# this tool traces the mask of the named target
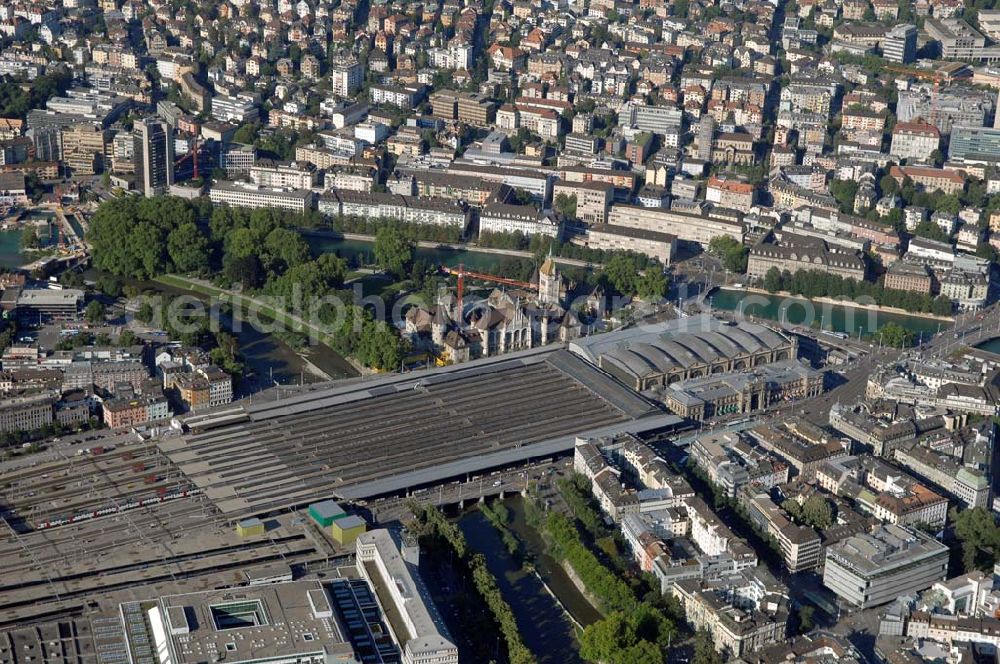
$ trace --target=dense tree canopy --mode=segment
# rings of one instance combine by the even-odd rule
[[[329,324],[336,349],[355,356],[362,364],[378,369],[399,368],[406,347],[392,326],[372,320],[370,315],[354,306],[350,294],[341,291],[347,272],[347,261],[329,252],[315,257],[297,229],[318,225],[318,218],[310,213],[300,215],[273,209],[240,209],[221,207],[209,210],[199,204],[172,197],[125,197],[103,203],[93,218],[89,237],[94,250],[95,266],[112,274],[146,279],[170,272],[193,273],[203,277],[215,272],[220,287],[242,289],[252,294],[259,291],[281,300],[278,308],[307,314],[320,299],[331,297],[340,300],[349,320],[335,330],[333,308],[320,308],[321,318],[315,324]],[[394,245],[395,254],[382,247],[401,269],[412,263],[412,245],[395,230],[391,230],[391,239],[409,249],[410,259],[400,259],[401,249]],[[233,355],[224,349],[217,352],[222,360],[233,362]],[[152,319],[153,311],[140,311],[147,321]]]
[[[860,281],[831,274],[821,270],[800,270],[793,273],[781,272],[773,266],[765,275],[761,285],[771,293],[783,290],[808,298],[827,297],[843,297],[863,304],[862,298],[871,298],[871,303],[882,306],[895,307],[914,312],[931,313],[938,315],[951,315],[954,304],[945,296],[932,297],[928,294],[890,289],[886,289],[882,280],[876,283],[869,281]]]
[[[896,323],[891,322],[880,327],[877,333],[877,337],[881,343],[887,346],[895,348],[905,348],[913,345],[914,341],[914,336],[912,332]]]
[[[108,201],[100,206],[92,219],[88,238],[92,244],[95,267],[113,274],[143,279],[150,278],[169,271],[174,267],[168,252],[168,238],[172,231],[186,225],[195,226],[194,206],[184,200],[172,197],[146,198],[128,196]]]
[[[610,614],[602,620],[590,625],[585,629],[581,638],[581,656],[587,660],[609,664],[658,664],[664,661],[670,637],[674,630],[673,624],[660,612],[645,604],[640,604],[636,610],[627,613],[619,611]]]
[[[38,76],[30,82],[10,77],[4,77],[0,82],[0,117],[12,117],[24,119],[29,110],[43,107],[51,97],[65,93],[72,80],[72,75],[68,72],[56,71]]]
[[[208,240],[198,228],[196,224],[191,222],[186,222],[169,232],[167,239],[167,253],[175,268],[178,272],[203,274],[207,272],[209,265],[210,249]]]
[[[407,274],[414,258],[415,248],[412,242],[407,239],[399,229],[393,226],[384,226],[378,230],[374,245],[374,253],[377,264],[384,270],[392,275],[399,276]]]
[[[719,258],[726,269],[732,272],[741,274],[746,272],[748,262],[749,250],[743,243],[728,235],[715,236],[710,242],[708,250],[710,254]]]
[[[964,571],[968,573],[976,569],[991,572],[997,559],[997,553],[1000,549],[1000,529],[993,514],[985,508],[979,507],[960,511],[953,509],[949,518],[954,524],[954,533],[962,548],[962,559]]]
[[[818,529],[823,529],[832,525],[834,517],[833,505],[825,498],[817,493],[804,500],[802,504],[790,497],[782,503],[782,508],[792,516],[796,521]]]

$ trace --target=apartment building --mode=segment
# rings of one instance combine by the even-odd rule
[[[586,239],[588,247],[607,251],[629,251],[644,255],[659,261],[661,265],[665,267],[670,265],[676,252],[677,236],[650,230],[607,224],[593,224],[587,230]]]
[[[110,135],[99,123],[81,123],[62,128],[62,159],[66,167],[70,169],[74,175],[92,175],[102,172],[108,168],[109,147]]]
[[[995,160],[1000,158],[1000,128],[954,125],[952,131],[948,152],[949,159],[957,161],[986,158]]]
[[[866,273],[866,263],[857,251],[840,250],[822,239],[798,235],[794,236],[786,233],[780,243],[772,242],[761,242],[751,247],[746,275],[757,278],[763,278],[771,268],[792,273],[801,270],[817,270],[858,281],[863,280]]]
[[[211,117],[218,121],[239,124],[258,121],[261,117],[259,108],[253,99],[246,96],[231,97],[227,96],[216,96],[211,99]]]
[[[224,145],[220,152],[220,167],[226,171],[227,176],[231,178],[242,175],[248,175],[250,170],[256,162],[257,158],[257,154],[256,150],[253,146],[232,143]]]
[[[349,97],[355,94],[362,87],[364,71],[354,55],[342,55],[331,64],[330,70],[331,90],[332,94],[341,97]]]
[[[158,119],[150,118],[136,121],[133,127],[135,176],[137,189],[145,196],[149,197],[166,193],[174,183],[174,131],[168,124]]]
[[[448,172],[425,170],[415,170],[403,174],[402,178],[409,183],[409,192],[421,197],[444,198],[463,201],[474,206],[483,206],[492,198],[496,197],[503,201],[512,191],[501,183],[490,179],[468,175],[461,175]],[[393,191],[393,182],[390,178],[389,187]]]
[[[162,395],[157,396],[144,396],[127,399],[110,399],[103,402],[102,407],[102,419],[106,426],[113,429],[137,426],[171,417],[167,399]]]
[[[194,373],[207,381],[209,388],[209,406],[213,407],[230,403],[233,397],[233,385],[232,377],[220,368],[215,366],[211,366],[197,368]]]
[[[355,168],[347,167],[327,171],[324,176],[324,189],[330,189],[366,192],[371,192],[377,181],[378,174],[374,168],[360,166]]]
[[[576,217],[588,224],[605,224],[608,220],[608,212],[613,199],[614,187],[610,184],[602,182],[574,182],[561,180],[556,182],[553,188],[553,200],[557,200],[562,195],[574,200],[576,204]]]
[[[343,190],[332,190],[319,197],[318,208],[319,212],[332,216],[344,216],[393,219],[409,223],[454,226],[464,231],[470,222],[469,207],[459,200],[436,197],[417,197],[383,193],[372,193]]]
[[[525,236],[541,235],[556,238],[560,236],[561,224],[552,213],[546,213],[528,205],[511,205],[499,203],[489,203],[481,211],[479,217],[479,233],[511,233],[518,232]]]
[[[754,203],[755,197],[755,188],[752,184],[724,177],[713,176],[708,179],[706,186],[706,200],[717,204],[721,206],[739,210],[743,212],[749,212]]]
[[[737,432],[719,432],[700,435],[690,445],[690,457],[706,474],[712,484],[731,498],[735,498],[741,488],[751,483],[764,490],[788,481],[789,473],[788,465],[774,458],[752,444]]]
[[[48,392],[28,396],[16,397],[0,400],[0,431],[4,432],[33,431],[52,423],[54,405],[58,399],[58,392]]]
[[[276,162],[268,160],[264,160],[248,168],[248,172],[251,182],[261,186],[270,188],[307,190],[312,188],[316,179],[316,168],[309,162]]]
[[[991,493],[988,477],[981,470],[961,464],[952,458],[920,445],[898,447],[893,455],[896,462],[931,482],[949,495],[957,499],[967,508],[988,506]]]
[[[972,60],[980,58],[987,39],[962,18],[928,18],[923,25],[929,39],[939,44],[941,58],[947,60]]]
[[[684,609],[687,621],[694,630],[707,630],[716,650],[737,658],[785,640],[788,614],[787,590],[763,568],[745,570],[738,575],[711,581],[704,581],[693,579],[681,581],[673,586],[672,593]]]
[[[940,147],[940,131],[934,125],[921,121],[901,122],[896,124],[892,132],[892,141],[889,154],[900,159],[908,159],[918,161],[928,161],[932,153]]]
[[[744,237],[744,228],[741,222],[719,217],[713,217],[708,214],[700,215],[654,208],[645,208],[637,206],[615,204],[611,209],[608,216],[608,224],[649,230],[675,236],[678,241],[698,244],[706,248],[713,237],[725,235],[742,242]]]
[[[235,207],[261,208],[268,207],[286,209],[296,212],[303,212],[312,208],[313,200],[313,192],[309,190],[295,190],[270,188],[251,183],[221,181],[214,183],[209,194],[210,199],[214,205],[226,204]]]
[[[900,24],[892,27],[886,34],[881,43],[881,47],[884,59],[901,64],[905,64],[915,61],[917,46],[918,30],[916,26],[911,24]]]
[[[891,166],[889,173],[898,183],[902,184],[905,179],[909,178],[917,185],[930,192],[939,190],[947,195],[963,191],[965,187],[965,177],[961,172],[949,169],[914,166]]]
[[[924,263],[905,260],[900,260],[889,266],[884,279],[884,285],[886,289],[897,290],[927,294],[931,294],[934,287],[934,277],[929,267]]]

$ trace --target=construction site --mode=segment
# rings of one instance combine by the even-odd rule
[[[308,504],[332,498],[360,505],[379,496],[406,495],[418,489],[569,453],[578,435],[657,431],[677,426],[680,421],[576,356],[550,346],[428,371],[334,383],[265,403],[243,403],[176,421],[171,429],[150,437],[119,437],[116,443],[43,458],[29,465],[0,465],[0,529],[0,629],[47,621],[111,615],[122,602],[243,584],[277,567],[308,575],[348,561],[352,548],[340,545],[306,515]],[[502,491],[507,486],[497,479],[493,490]]]

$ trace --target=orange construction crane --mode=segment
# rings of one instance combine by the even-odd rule
[[[920,79],[932,81],[937,84],[946,79],[946,76],[940,72],[934,71],[930,71],[902,65],[888,64],[883,66],[886,71],[898,73],[907,74]]]
[[[534,289],[535,285],[530,283],[490,274],[465,270],[463,264],[459,264],[457,268],[441,265],[438,270],[447,274],[457,276],[458,280],[457,291],[457,310],[461,316],[464,290],[464,281],[465,277],[502,284],[514,287],[530,289]]]
[[[192,147],[190,150],[179,158],[175,159],[175,169],[178,167],[188,159],[193,157],[193,179],[197,179],[199,176],[198,159],[199,137],[195,137]]]

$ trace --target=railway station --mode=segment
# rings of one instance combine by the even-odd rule
[[[357,504],[376,497],[405,494],[423,487],[558,456],[572,449],[576,437],[663,430],[681,422],[569,351],[542,348],[417,373],[343,381],[272,401],[236,404],[186,418],[159,435],[111,437],[86,450],[43,457],[33,464],[6,468],[0,474],[0,507],[5,531],[0,540],[0,628],[51,618],[64,620],[108,610],[124,601],[210,590],[219,584],[242,585],[280,569],[317,570],[347,559],[353,549],[308,517],[307,506],[328,499]]]
[[[191,417],[184,423],[190,434],[161,441],[158,447],[223,514],[234,517],[299,506],[328,492],[345,499],[364,499],[572,450],[575,435],[594,435],[620,428],[665,426],[678,421],[568,351],[540,349],[443,369],[354,383],[264,405],[240,407],[223,416]]]

